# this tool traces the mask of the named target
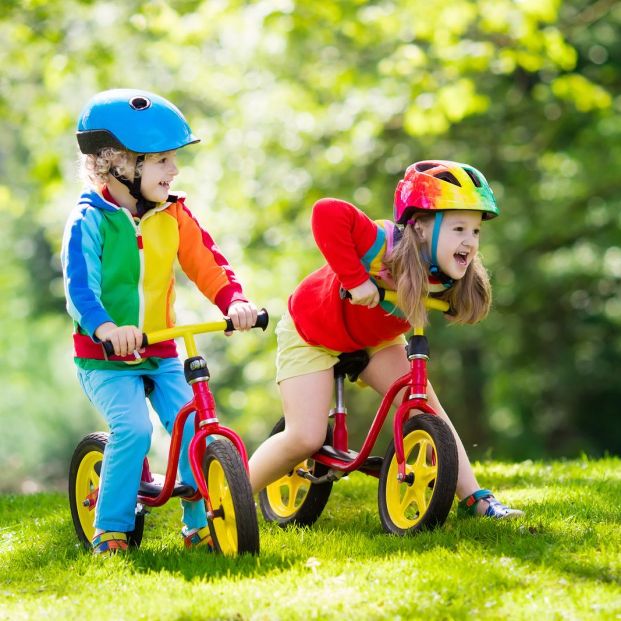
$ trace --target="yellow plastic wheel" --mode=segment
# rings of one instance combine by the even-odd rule
[[[85,548],[90,549],[95,530],[94,522],[96,505],[98,498],[102,463],[105,449],[108,442],[108,433],[93,433],[84,437],[77,446],[73,454],[69,472],[69,501],[73,523],[78,538]],[[134,530],[127,533],[129,546],[138,547],[142,540],[144,525],[144,515],[139,513],[136,517]]]
[[[79,521],[85,536],[90,540],[93,538],[95,530],[94,523],[94,511],[99,489],[99,476],[103,453],[94,450],[86,454],[79,465],[75,483],[76,491],[76,498],[81,499],[76,505]]]
[[[228,556],[246,553],[259,554],[259,532],[256,511],[251,489],[243,461],[233,444],[226,440],[217,440],[208,445],[205,454],[204,471],[213,513],[210,528],[216,550]]]
[[[409,420],[404,427],[404,448],[406,481],[398,481],[398,466],[394,449],[394,441],[389,446],[382,467],[378,492],[378,502],[382,524],[387,532],[400,535],[409,534],[425,529],[431,529],[444,523],[452,504],[455,492],[458,466],[456,445],[451,431],[447,425],[436,416],[428,414],[419,414]]]
[[[327,472],[327,468],[311,459],[307,459],[296,465],[288,474],[273,482],[259,493],[259,502],[265,521],[277,522],[282,527],[292,524],[300,526],[310,526],[319,518],[329,498],[332,488],[332,482],[314,484],[297,474],[298,469],[302,469],[318,477],[323,475]],[[281,418],[273,429],[270,435],[282,432],[285,426],[284,418]],[[331,427],[327,428],[326,443],[330,445],[332,437]]]

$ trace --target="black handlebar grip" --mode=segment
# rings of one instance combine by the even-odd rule
[[[102,341],[102,345],[107,356],[115,355],[114,348],[110,341]],[[148,341],[147,336],[144,332],[142,335],[142,342],[139,348],[140,349],[144,348],[148,346]]]
[[[269,323],[269,316],[268,312],[264,307],[258,311],[256,323],[251,327],[256,328],[261,328],[264,332]],[[228,317],[224,317],[226,324],[226,332],[234,331],[235,329],[233,326],[232,320]]]
[[[256,322],[253,328],[259,328],[265,331],[269,323],[269,316],[268,311],[263,307],[258,313]]]
[[[342,287],[340,287],[339,293],[340,299],[352,299],[351,293],[349,291]],[[383,302],[385,295],[385,289],[378,287],[379,296],[379,300]]]

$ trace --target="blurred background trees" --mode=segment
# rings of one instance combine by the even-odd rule
[[[299,0],[138,2],[6,0],[0,8],[0,209],[4,229],[0,241],[0,382],[0,490],[30,490],[63,480],[71,450],[81,435],[103,425],[78,387],[71,358],[70,321],[65,311],[58,254],[63,225],[82,187],[76,173],[75,120],[85,101],[100,89],[137,86],[164,95],[179,105],[202,142],[181,152],[182,169],[176,185],[189,193],[188,204],[217,240],[256,303],[268,307],[274,321],[266,334],[205,337],[202,343],[209,360],[221,418],[241,432],[250,450],[264,438],[281,411],[274,382],[275,324],[296,281],[323,262],[309,232],[309,213],[314,200],[327,195],[351,200],[375,218],[390,217],[394,187],[409,162],[430,157],[468,161],[482,170],[492,184],[503,216],[484,228],[482,251],[493,278],[496,306],[488,319],[476,327],[452,327],[436,316],[429,330],[432,352],[431,378],[472,456],[518,459],[620,452],[621,354],[621,36],[621,6],[611,0],[501,0],[426,2],[420,0],[303,2]],[[181,277],[178,316],[184,322],[218,315]],[[365,427],[378,399],[368,390],[351,389],[350,424],[354,437]]]

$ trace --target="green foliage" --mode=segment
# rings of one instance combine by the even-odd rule
[[[528,516],[512,523],[481,519],[457,519],[453,510],[443,528],[404,539],[382,533],[377,512],[375,480],[357,473],[337,483],[323,515],[312,529],[282,530],[272,524],[260,523],[261,550],[260,557],[226,558],[200,550],[184,551],[179,532],[179,510],[176,501],[153,511],[147,518],[143,546],[125,557],[95,558],[78,547],[65,495],[0,496],[0,564],[0,619],[64,619],[80,617],[103,619],[267,620],[450,619],[617,619],[621,611],[618,594],[621,566],[619,459],[592,460],[582,459],[574,461],[474,465],[480,479],[504,500],[524,509]]]
[[[504,215],[484,230],[483,253],[493,277],[497,304],[486,322],[473,328],[447,328],[435,319],[430,330],[433,357],[432,380],[473,455],[492,454],[516,458],[620,451],[621,435],[616,419],[621,392],[621,301],[620,184],[617,170],[621,162],[619,6],[610,0],[448,1],[398,0],[394,2],[265,0],[261,2],[129,1],[123,3],[77,0],[62,2],[4,2],[0,11],[0,131],[0,208],[5,232],[0,241],[1,340],[5,353],[0,364],[4,393],[0,415],[12,428],[0,441],[1,487],[18,489],[24,476],[40,483],[61,471],[41,464],[64,459],[80,434],[100,425],[74,382],[58,255],[63,224],[78,194],[74,124],[82,104],[98,89],[139,86],[171,98],[183,110],[202,142],[183,151],[178,186],[188,192],[190,206],[215,237],[257,303],[269,308],[275,323],[298,279],[322,263],[309,232],[309,210],[316,199],[330,194],[353,201],[376,218],[390,215],[393,189],[403,169],[416,158],[439,157],[468,161],[483,170],[493,186]],[[281,410],[273,381],[275,340],[272,327],[264,336],[235,335],[234,341],[207,341],[222,417],[240,429],[251,448],[263,438]],[[195,318],[214,314],[191,289],[180,294],[180,317]],[[351,422],[354,438],[365,428],[374,403],[366,390],[352,397],[358,414]]]

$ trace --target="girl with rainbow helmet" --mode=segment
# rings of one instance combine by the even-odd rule
[[[482,173],[470,165],[444,160],[426,160],[417,162],[407,168],[403,179],[398,182],[394,197],[394,222],[403,226],[412,223],[417,214],[434,212],[435,216],[433,230],[428,258],[430,275],[438,277],[447,286],[452,285],[452,279],[443,274],[438,266],[437,253],[439,235],[445,211],[453,210],[476,211],[482,212],[482,220],[489,220],[500,214],[491,188]]]
[[[427,318],[424,302],[426,295],[436,295],[448,301],[451,307],[451,320],[460,323],[475,323],[486,315],[492,301],[487,273],[478,258],[479,229],[481,220],[496,216],[498,212],[491,190],[482,174],[472,167],[454,162],[429,160],[416,163],[409,167],[395,192],[394,221],[373,221],[351,203],[332,198],[322,199],[314,205],[311,222],[315,241],[328,263],[303,279],[289,299],[288,309],[278,325],[277,380],[281,394],[285,419],[285,431],[270,436],[250,458],[250,480],[255,492],[281,477],[320,448],[323,443],[333,392],[333,369],[340,353],[365,349],[371,359],[359,377],[383,396],[395,379],[410,371],[403,352],[404,334],[414,325],[424,325]],[[491,492],[480,488],[458,434],[429,383],[428,403],[453,431],[458,448],[459,466],[457,489],[459,513],[500,518],[516,517],[523,514],[500,503]],[[398,291],[399,309],[379,299],[378,286]],[[342,299],[341,288],[350,291],[351,299]]]

